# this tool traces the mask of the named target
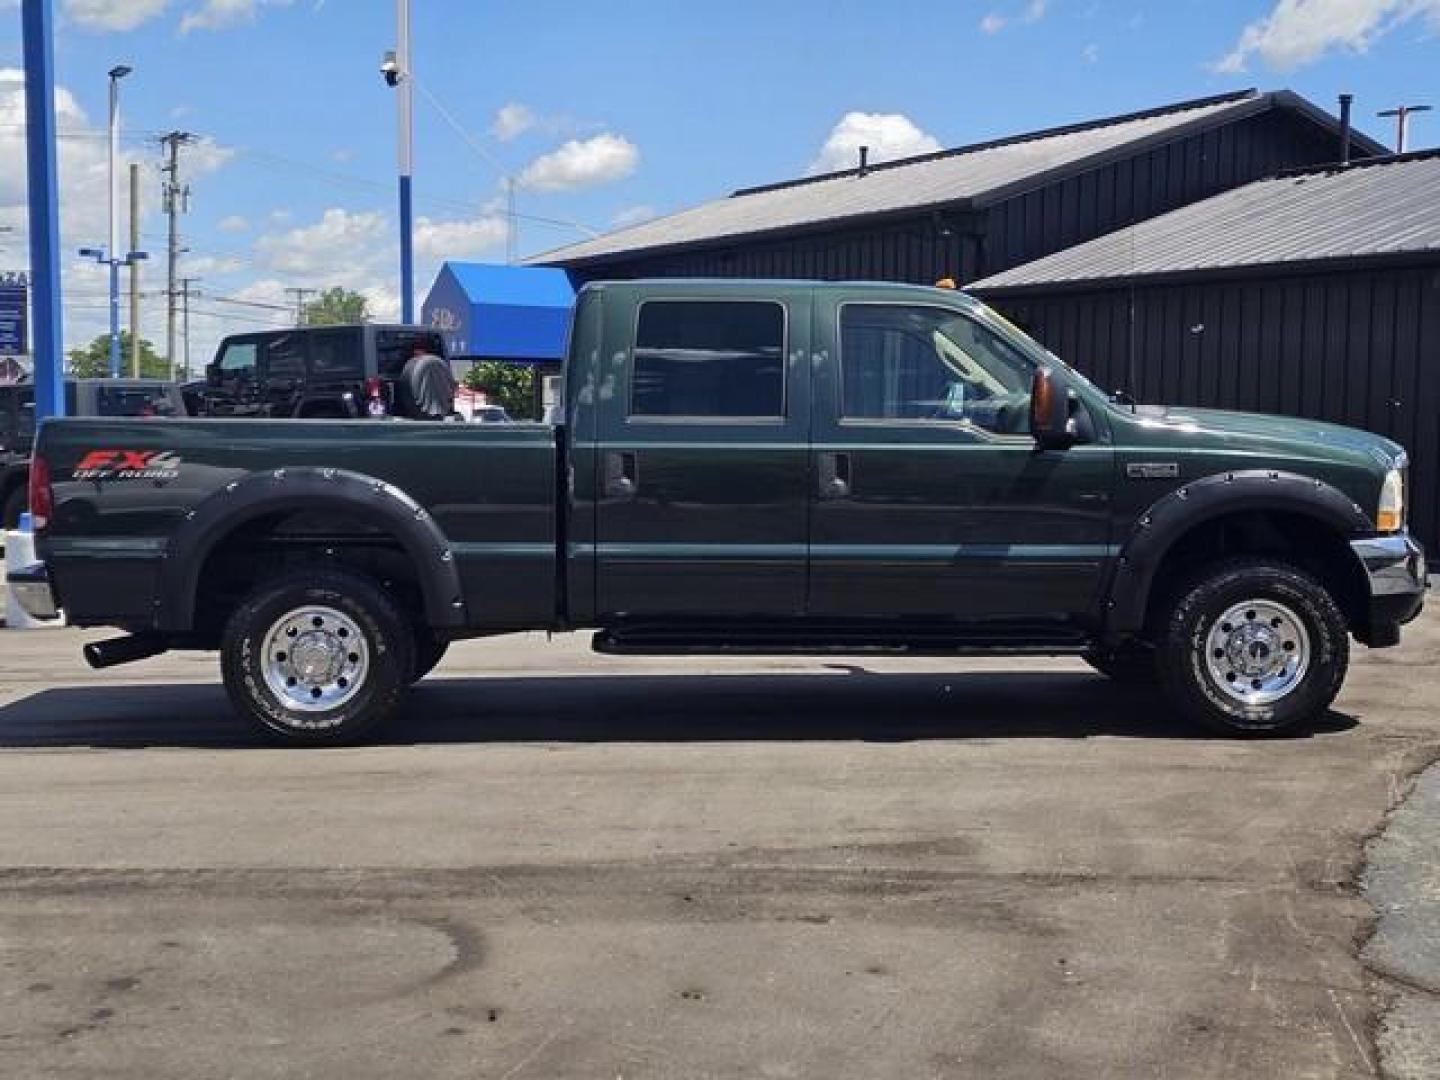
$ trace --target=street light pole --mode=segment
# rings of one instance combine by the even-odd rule
[[[65,414],[61,289],[56,119],[53,69],[53,14],[51,0],[23,0],[22,15],[25,79],[28,203],[32,298],[34,317],[33,338],[36,420]]]
[[[410,25],[410,0],[397,0],[397,54],[395,59],[397,80],[393,83],[399,92],[398,141],[401,282],[402,323],[414,323],[412,189],[413,161],[413,91]]]
[[[131,73],[131,68],[125,65],[117,65],[109,71],[109,151],[108,170],[109,192],[109,244],[107,252],[109,279],[110,342],[109,355],[109,370],[111,378],[118,378],[121,373],[119,274],[120,262],[118,255],[120,243],[116,168],[119,149],[119,81]]]

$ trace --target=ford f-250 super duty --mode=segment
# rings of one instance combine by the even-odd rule
[[[299,744],[350,741],[382,719],[455,639],[535,629],[595,629],[595,649],[611,653],[1077,654],[1116,679],[1155,680],[1186,714],[1230,734],[1272,733],[1311,721],[1332,703],[1346,672],[1351,637],[1371,647],[1393,646],[1424,600],[1425,558],[1406,530],[1406,453],[1384,438],[1323,423],[1203,410],[1142,407],[1112,399],[989,309],[958,292],[895,285],[675,280],[591,285],[578,296],[569,348],[563,423],[558,426],[279,420],[63,420],[42,425],[30,494],[41,562],[10,577],[35,615],[63,608],[72,624],[119,626],[131,635],[86,647],[99,668],[177,648],[216,649],[234,705],[268,732]]]

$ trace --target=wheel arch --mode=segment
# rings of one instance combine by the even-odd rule
[[[1363,583],[1364,570],[1345,541],[1352,535],[1373,531],[1373,523],[1358,504],[1330,484],[1315,478],[1276,470],[1255,470],[1215,474],[1185,485],[1157,500],[1139,517],[1121,549],[1108,587],[1103,616],[1106,637],[1113,640],[1143,631],[1159,583],[1163,583],[1168,561],[1196,538],[1235,522],[1301,523],[1329,539],[1315,554],[1340,576],[1347,591],[1355,582]]]
[[[198,593],[209,558],[219,547],[250,524],[275,515],[329,512],[368,523],[398,543],[415,570],[427,622],[436,628],[463,627],[466,613],[459,573],[450,543],[431,515],[403,490],[385,481],[355,472],[332,468],[299,467],[253,473],[229,483],[189,511],[166,545],[157,592],[157,627],[163,631],[182,633],[194,630]]]

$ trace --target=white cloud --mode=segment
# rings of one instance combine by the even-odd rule
[[[472,220],[452,221],[438,221],[423,217],[417,219],[414,240],[415,253],[423,258],[444,259],[472,258],[503,248],[507,235],[507,218],[498,214],[486,214]]]
[[[1101,53],[1099,46],[1093,42],[1085,46],[1081,52],[1082,59],[1087,63],[1093,64],[1099,61]]]
[[[875,163],[937,151],[941,148],[939,142],[902,114],[867,113],[855,111],[846,114],[833,128],[818,155],[810,165],[807,172],[815,174],[851,169],[857,167],[860,146],[869,147],[869,162]]]
[[[620,180],[632,175],[638,166],[640,155],[637,147],[622,136],[605,133],[583,140],[571,139],[554,151],[538,157],[523,169],[518,178],[519,186],[538,191],[574,191]]]
[[[1236,74],[1247,70],[1251,58],[1257,56],[1270,68],[1287,71],[1315,61],[1334,51],[1366,52],[1374,42],[1404,23],[1424,17],[1434,29],[1440,29],[1440,0],[1278,0],[1268,15],[1245,26],[1233,48],[1211,66],[1217,73]]]
[[[616,228],[625,228],[634,226],[653,219],[658,216],[658,212],[653,206],[646,204],[627,207],[615,214],[611,220],[612,226]]]
[[[254,21],[263,7],[278,6],[288,6],[293,0],[203,0],[200,6],[187,12],[181,20],[180,31],[185,34],[195,29],[216,30]]]
[[[538,118],[530,108],[521,103],[509,102],[499,109],[491,126],[491,131],[495,138],[502,142],[509,141],[515,138],[536,126]]]
[[[982,18],[979,25],[982,32],[993,35],[999,32],[1012,22],[1027,24],[1037,23],[1045,17],[1048,7],[1048,0],[1028,0],[1014,18],[997,11],[991,11]]]
[[[342,164],[346,164],[350,162],[354,159],[355,155],[354,151],[348,147],[338,147],[329,154],[332,161]]]
[[[63,12],[77,24],[88,29],[104,31],[129,31],[161,14],[168,4],[168,0],[65,0]]]
[[[229,215],[220,220],[217,227],[221,231],[231,233],[247,232],[251,225],[246,218],[240,215]]]
[[[362,253],[387,249],[391,245],[390,226],[383,214],[375,211],[351,212],[341,208],[326,209],[319,221],[312,225],[297,227],[282,233],[262,236],[256,242],[256,250],[268,268],[308,281],[346,273],[347,269],[368,262]]]

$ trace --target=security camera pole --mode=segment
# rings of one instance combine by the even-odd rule
[[[398,144],[402,322],[409,324],[414,322],[413,297],[413,246],[412,207],[413,141],[412,135],[413,89],[411,76],[410,0],[397,0],[397,50],[386,55],[380,68],[387,84],[399,92]]]

